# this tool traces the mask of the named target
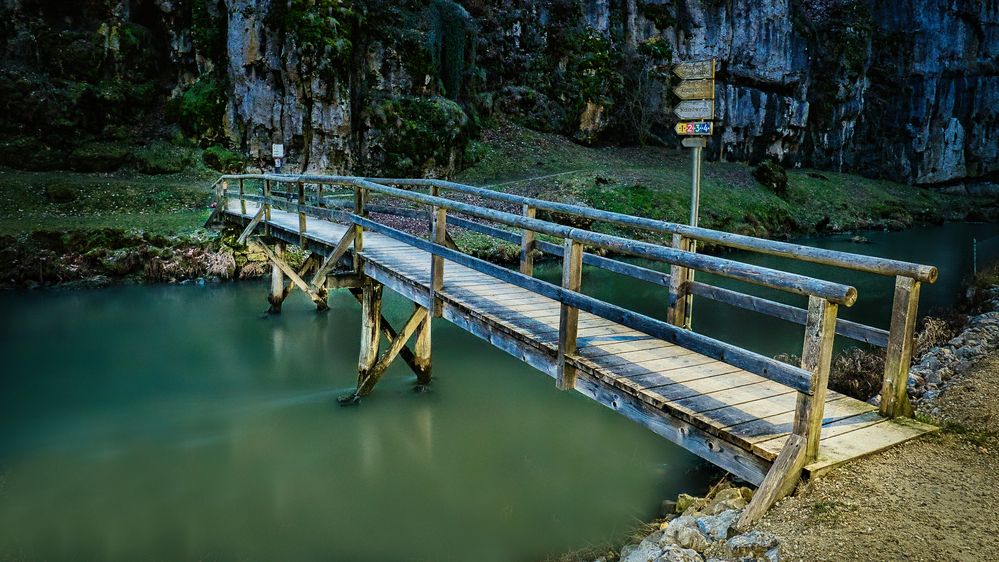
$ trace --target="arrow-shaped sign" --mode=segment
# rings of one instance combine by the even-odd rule
[[[685,100],[678,103],[673,110],[676,115],[681,119],[688,120],[709,119],[713,118],[713,100]]]
[[[714,59],[709,60],[686,62],[677,64],[673,68],[673,72],[679,77],[684,80],[699,79],[711,79],[714,75]]]
[[[673,88],[674,93],[680,98],[685,100],[700,99],[714,99],[714,80],[691,80],[689,81],[681,81],[677,86]]]

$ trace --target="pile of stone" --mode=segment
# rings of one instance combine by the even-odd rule
[[[942,346],[931,348],[922,358],[919,363],[910,368],[908,384],[910,397],[923,400],[934,400],[955,377],[966,371],[990,352],[999,348],[999,287],[994,287],[989,290],[989,300],[985,306],[986,312],[970,317],[964,330]]]
[[[620,562],[721,562],[732,561],[761,562],[777,562],[779,558],[779,545],[777,537],[767,532],[755,531],[740,533],[736,531],[735,525],[754,493],[748,488],[722,484],[715,487],[706,498],[697,498],[682,493],[675,502],[664,502],[674,510],[660,525],[658,530],[646,536],[638,543],[625,546],[620,553]]]

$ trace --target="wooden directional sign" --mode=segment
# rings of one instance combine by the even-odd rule
[[[677,86],[673,88],[674,93],[681,99],[685,100],[700,99],[714,99],[714,80],[699,80],[681,81]]]
[[[705,136],[713,134],[713,124],[710,122],[678,122],[675,127],[675,132],[679,135],[692,135]]]
[[[713,118],[714,100],[684,100],[675,106],[673,112],[681,119],[688,120],[709,119]]]
[[[714,59],[710,60],[686,62],[677,64],[673,68],[673,72],[679,77],[684,80],[703,79],[710,79],[714,77]]]

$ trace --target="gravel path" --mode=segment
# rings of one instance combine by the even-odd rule
[[[919,412],[945,428],[942,432],[854,463],[813,482],[795,496],[782,500],[756,528],[774,532],[781,540],[783,561],[899,560],[926,561],[961,560],[999,560],[999,382],[999,350],[960,376],[939,398],[924,405]]]

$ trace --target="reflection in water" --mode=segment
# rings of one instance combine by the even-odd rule
[[[0,352],[7,360],[0,379],[0,558],[30,559],[457,560],[525,560],[623,535],[639,520],[652,518],[662,498],[702,489],[712,473],[703,463],[643,428],[577,394],[556,392],[549,378],[443,321],[434,322],[434,382],[430,394],[412,393],[412,376],[400,361],[390,369],[372,397],[354,409],[337,407],[334,397],[354,389],[359,338],[359,310],[352,297],[337,295],[328,314],[316,314],[309,300],[296,292],[279,317],[260,318],[267,290],[264,282],[207,287],[123,287],[91,292],[8,293],[1,295]],[[991,225],[950,225],[907,233],[868,235],[873,244],[845,248],[934,263],[941,268],[941,282],[924,290],[922,311],[950,302],[968,260],[955,249],[973,232],[983,239]],[[695,304],[696,329],[768,353],[800,349],[801,328],[700,300]],[[664,289],[587,269],[584,290],[655,316],[665,315]],[[878,291],[891,280],[846,275],[860,289],[861,303],[847,314],[879,326],[888,320]],[[395,323],[408,316],[412,305],[389,295],[384,312]],[[822,239],[821,245],[847,244],[836,239]]]

